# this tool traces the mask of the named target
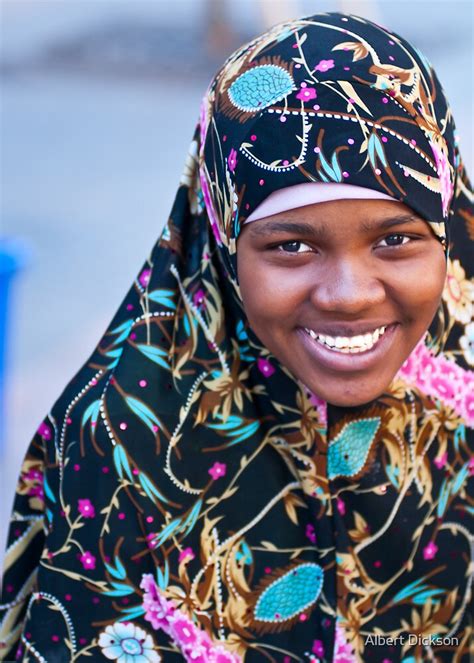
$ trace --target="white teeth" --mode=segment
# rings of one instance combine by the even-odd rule
[[[311,329],[305,328],[306,332],[315,340],[335,351],[345,353],[349,353],[354,354],[364,352],[369,350],[377,343],[379,339],[386,331],[386,325],[375,330],[371,333],[367,333],[363,335],[358,335],[351,337],[333,337],[326,335],[318,334]]]

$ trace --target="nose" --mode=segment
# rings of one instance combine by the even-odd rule
[[[382,303],[386,296],[385,288],[379,274],[375,274],[368,261],[360,258],[347,257],[342,259],[335,260],[325,267],[323,280],[318,279],[313,288],[311,297],[314,305],[321,311],[332,312],[354,316]]]

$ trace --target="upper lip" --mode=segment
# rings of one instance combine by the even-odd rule
[[[365,321],[359,321],[361,322],[347,323],[338,323],[322,325],[319,323],[315,325],[305,325],[304,328],[313,330],[316,334],[334,337],[350,337],[372,333],[377,329],[395,324],[394,322],[380,321],[369,322]]]

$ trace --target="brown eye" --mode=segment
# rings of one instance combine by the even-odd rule
[[[282,251],[286,253],[294,253],[294,254],[307,252],[311,250],[309,246],[299,241],[288,241],[277,246]]]
[[[383,240],[381,240],[380,246],[385,247],[389,246],[390,247],[396,246],[400,246],[405,244],[412,239],[406,235],[394,233],[386,236]]]

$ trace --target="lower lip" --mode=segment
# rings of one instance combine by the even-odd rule
[[[392,344],[399,324],[395,324],[388,325],[385,332],[374,345],[371,349],[357,353],[345,353],[332,350],[313,338],[303,328],[298,328],[297,332],[301,338],[305,348],[316,361],[330,370],[345,372],[360,371],[366,370],[371,368],[379,362],[386,355]]]

